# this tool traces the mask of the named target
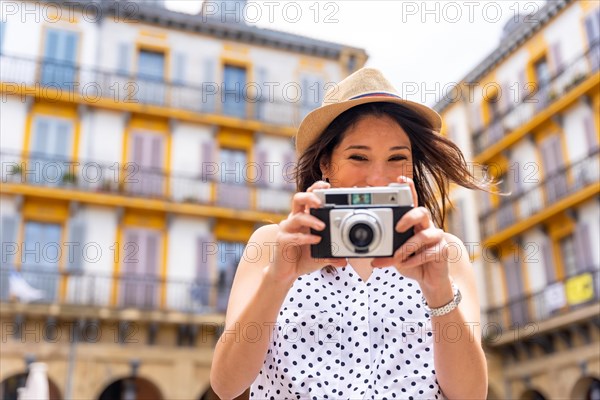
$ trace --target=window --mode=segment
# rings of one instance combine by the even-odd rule
[[[321,103],[323,99],[323,84],[321,79],[313,75],[306,75],[302,78],[301,85],[301,108],[301,117],[304,118],[309,112],[318,107]]]
[[[220,151],[220,156],[222,171],[223,182],[235,184],[245,184],[243,173],[246,167],[247,157],[246,151],[236,149],[222,148]]]
[[[131,152],[130,160],[133,164],[133,168],[127,171],[131,179],[127,179],[127,190],[135,194],[145,196],[162,196],[164,192],[164,184],[165,180],[163,167],[164,147],[164,139],[162,134],[158,134],[146,132],[134,132],[132,136],[130,144]]]
[[[568,235],[559,240],[560,252],[563,264],[565,276],[568,277],[575,275],[577,272],[577,264],[575,250],[575,244],[573,235]]]
[[[76,32],[53,29],[48,29],[46,37],[45,46],[44,58],[41,77],[42,85],[59,88],[68,88],[72,87],[76,79],[76,64],[78,40],[78,36]]]
[[[547,200],[550,204],[565,195],[567,191],[567,186],[566,175],[563,170],[564,168],[564,162],[560,137],[557,133],[545,139],[540,145],[544,172],[544,187],[546,191]]]
[[[536,111],[543,109],[547,104],[549,98],[551,75],[548,63],[545,57],[536,62],[534,65],[535,77],[537,82],[536,85],[537,92],[532,96],[537,100],[536,105]]]
[[[594,72],[600,68],[600,52],[597,47],[600,46],[600,8],[596,8],[586,17],[585,21],[586,35],[587,33],[588,45],[590,50],[589,55],[591,67]]]
[[[245,150],[222,148],[219,153],[220,159],[220,181],[218,185],[218,203],[222,206],[243,209],[249,208],[250,200],[250,192],[246,180],[250,171],[247,161],[247,154]]]
[[[521,273],[521,265],[516,254],[510,254],[503,259],[503,264],[505,272],[505,279],[511,318],[511,326],[516,325],[521,326],[526,323],[528,319],[526,298],[523,297],[524,293],[523,276]]]
[[[58,185],[70,183],[75,183],[76,177],[73,170],[70,170],[67,163],[70,158],[72,150],[72,121],[64,119],[43,116],[39,116],[34,119],[30,161],[31,165],[26,168],[34,173],[28,173],[24,176],[29,182],[47,185]]]
[[[544,86],[549,82],[551,77],[547,59],[544,57],[538,61],[534,64],[534,68],[537,82],[539,86]]]
[[[218,275],[217,286],[218,297],[217,304],[217,309],[220,311],[224,311],[227,307],[227,305],[231,288],[237,267],[242,257],[245,244],[240,242],[236,242],[220,241],[218,244],[218,250],[217,271]]]
[[[500,94],[496,94],[488,100],[487,104],[490,116],[490,126],[488,131],[489,135],[489,143],[492,144],[496,142],[501,139],[504,134],[504,131],[501,119],[500,118],[501,114],[500,105]]]
[[[24,242],[22,252],[22,273],[25,280],[32,287],[42,291],[44,296],[45,301],[52,302],[57,300],[59,276],[58,269],[62,252],[61,243],[62,228],[60,224],[43,223],[32,221],[27,221],[24,226]]]
[[[124,233],[125,241],[123,248],[122,283],[120,289],[121,304],[125,306],[132,306],[144,308],[154,308],[158,306],[159,270],[161,250],[160,232],[146,229],[133,229],[129,228]]]
[[[490,120],[492,121],[496,120],[499,116],[500,115],[499,108],[499,102],[500,98],[498,94],[494,94],[494,96],[490,97],[488,100],[488,107],[490,114]]]
[[[247,78],[246,75],[246,69],[237,66],[225,65],[224,70],[224,84],[221,99],[223,103],[223,110],[224,114],[241,118],[246,118],[246,100],[244,96],[244,92]]]
[[[138,83],[139,87],[138,98],[140,102],[161,105],[164,103],[165,92],[164,81],[164,66],[165,58],[164,53],[144,50],[139,51],[138,68]]]
[[[3,45],[5,33],[6,26],[6,22],[0,20],[0,54],[4,53],[3,52]]]

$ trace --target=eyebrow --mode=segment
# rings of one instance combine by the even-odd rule
[[[368,146],[362,145],[350,145],[343,151],[352,150],[370,150],[372,149]],[[390,151],[401,150],[409,150],[411,149],[407,146],[394,146],[389,148]]]

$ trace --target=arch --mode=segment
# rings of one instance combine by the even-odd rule
[[[545,396],[539,391],[534,389],[529,389],[523,393],[519,398],[521,400],[546,400],[549,398]]]
[[[13,374],[3,380],[0,384],[0,397],[4,400],[17,400],[17,388],[24,386],[27,378],[28,373],[26,372],[19,373]],[[49,396],[49,400],[61,400],[62,396],[58,387],[51,378],[48,378]]]
[[[600,400],[600,378],[598,377],[586,376],[588,377],[581,377],[575,384],[571,391],[570,398],[574,400]]]
[[[150,380],[146,378],[138,376],[137,377],[129,376],[114,380],[104,388],[98,396],[98,400],[117,400],[125,398],[124,394],[128,391],[135,392],[135,397],[140,400],[144,399],[161,400],[165,399],[157,385]]]

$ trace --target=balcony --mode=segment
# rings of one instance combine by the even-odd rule
[[[532,219],[553,205],[585,188],[597,185],[600,178],[600,149],[596,148],[584,159],[563,168],[537,185],[531,187],[517,195],[509,197],[495,210],[484,211],[479,215],[481,233],[484,238],[488,238],[505,230],[517,222],[521,223]]]
[[[224,313],[229,295],[229,285],[191,279],[166,279],[156,276],[134,275],[130,274],[117,276],[85,271],[66,272],[40,266],[22,266],[19,271],[5,264],[0,269],[0,302],[9,302],[24,299],[35,304],[57,304],[67,306],[120,309],[136,309],[144,311],[152,311],[157,310],[199,314]]]
[[[488,323],[494,323],[504,331],[525,326],[532,323],[539,323],[558,316],[563,315],[596,302],[600,299],[600,271],[598,266],[588,268],[587,272],[582,272],[559,281],[548,284],[545,288],[534,293],[511,300],[503,306],[489,309],[487,313],[488,317]]]
[[[567,64],[559,71],[545,85],[537,87],[537,90],[527,96],[521,96],[523,100],[517,103],[510,103],[510,107],[472,135],[475,154],[480,154],[489,147],[497,143],[506,135],[522,126],[529,121],[536,115],[547,109],[553,104],[570,92],[581,83],[600,70],[600,42],[595,42],[586,52],[580,55]],[[524,89],[525,82],[520,82],[520,90]]]
[[[294,191],[287,182],[277,187],[267,183],[254,183],[247,181],[242,181],[238,184],[227,183],[217,175],[171,173],[155,168],[141,168],[133,163],[128,163],[122,166],[118,163],[106,163],[87,160],[71,161],[40,154],[31,154],[24,158],[19,154],[3,152],[0,156],[2,168],[1,172],[2,192],[7,192],[9,187],[24,186],[31,188],[47,188],[105,195],[121,198],[138,198],[156,200],[176,205],[196,205],[227,208],[238,210],[267,213],[287,213]]]
[[[218,82],[204,82],[197,84],[174,82],[148,77],[144,77],[49,59],[38,60],[1,54],[0,59],[0,82],[5,93],[24,96],[35,95],[54,101],[59,100],[113,108],[117,110],[144,112],[149,112],[148,106],[158,107],[167,117],[178,111],[186,112],[198,117],[199,115],[228,117],[247,127],[249,122],[261,124],[256,129],[272,126],[280,129],[285,128],[291,129],[297,125],[302,116],[302,101],[288,100],[269,92],[269,88],[257,82],[249,83],[240,94],[223,90],[223,85]]]

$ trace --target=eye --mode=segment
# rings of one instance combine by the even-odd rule
[[[362,161],[366,161],[367,159],[367,158],[361,155],[352,155],[348,158],[352,160]]]
[[[390,158],[389,161],[400,161],[407,160],[407,157],[402,155],[398,155]]]

